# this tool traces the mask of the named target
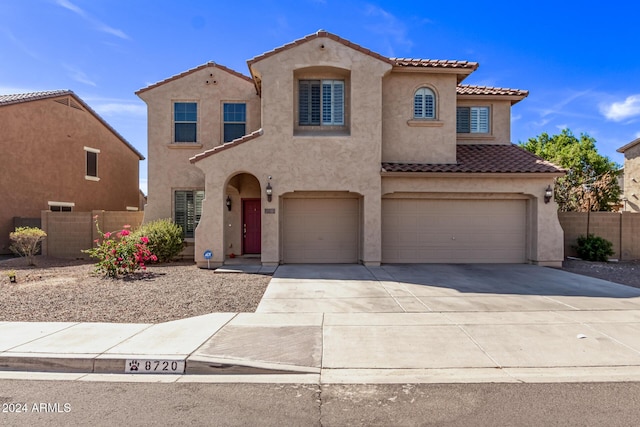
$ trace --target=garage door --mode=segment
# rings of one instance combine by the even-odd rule
[[[308,199],[299,199],[285,198],[283,202],[283,262],[288,263],[354,263],[358,261],[359,211],[358,199],[342,198]]]
[[[424,199],[385,199],[382,205],[383,234],[382,239],[382,262],[393,263],[524,263],[526,255],[526,200],[456,200]]]

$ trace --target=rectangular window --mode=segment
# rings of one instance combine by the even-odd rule
[[[457,107],[456,117],[457,121],[456,125],[457,133],[490,133],[489,107]]]
[[[202,212],[202,203],[204,199],[204,190],[180,190],[175,192],[174,213],[175,223],[181,226],[183,230],[183,236],[186,238],[190,238],[194,237],[194,232],[200,220]]]
[[[84,147],[85,155],[86,159],[85,162],[85,179],[92,180],[96,181],[99,180],[98,175],[98,155],[100,152],[100,150],[88,147]]]
[[[193,102],[174,102],[174,142],[178,143],[193,142],[197,142],[197,103]]]
[[[246,134],[246,104],[242,103],[225,103],[223,106],[223,142],[229,142],[235,139],[240,138]]]
[[[48,204],[49,210],[53,212],[70,212],[72,211],[75,204],[74,202],[65,202],[49,201]]]
[[[299,80],[299,125],[344,125],[344,80]]]

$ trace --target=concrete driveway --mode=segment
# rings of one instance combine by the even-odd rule
[[[640,310],[640,289],[633,288],[594,278],[572,274],[561,270],[528,265],[484,264],[406,264],[369,268],[359,265],[283,265],[277,269],[257,310],[261,313],[351,313],[502,312],[604,310]]]
[[[254,316],[266,330],[272,316],[279,316],[277,328],[283,338],[278,347],[289,351],[298,348],[295,338],[300,316],[306,316],[305,335],[315,337],[316,344],[313,356],[325,382],[366,382],[587,381],[627,381],[640,379],[640,289],[553,269],[529,265],[428,265],[388,265],[372,268],[356,265],[285,265],[278,268]],[[259,335],[251,336],[252,347],[259,348]]]

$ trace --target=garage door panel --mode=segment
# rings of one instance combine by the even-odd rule
[[[383,203],[383,211],[382,256],[383,262],[443,262],[447,263],[484,262],[518,263],[525,262],[526,255],[526,202],[522,200],[481,200],[403,199],[385,199]]]
[[[288,263],[355,263],[358,259],[359,222],[359,204],[358,199],[333,198],[295,199],[288,198],[283,201],[283,262]]]

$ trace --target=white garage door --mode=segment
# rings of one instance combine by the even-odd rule
[[[295,199],[286,197],[283,202],[283,262],[288,263],[354,263],[358,262],[359,210],[358,199],[352,198]]]
[[[382,221],[383,225],[382,246],[382,261],[388,263],[524,263],[526,258],[526,200],[451,200],[429,199],[385,199],[382,205]]]

